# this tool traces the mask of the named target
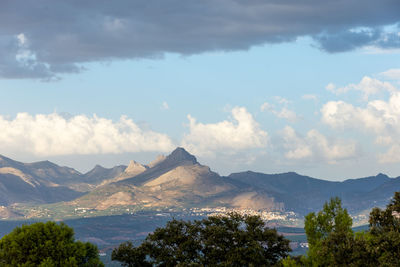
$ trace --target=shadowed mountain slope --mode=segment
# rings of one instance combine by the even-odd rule
[[[305,214],[311,211],[317,210],[328,200],[332,197],[339,196],[343,201],[344,206],[353,212],[356,212],[373,207],[378,203],[386,203],[396,190],[400,190],[400,187],[392,185],[397,179],[390,178],[384,174],[363,178],[346,180],[342,182],[327,181],[304,176],[293,172],[278,174],[266,174],[247,171],[248,172],[235,173],[228,176],[230,178],[267,191],[273,196],[279,195],[279,199],[284,203],[286,209],[296,211]],[[376,193],[377,190],[382,192]]]
[[[127,166],[122,165],[113,167],[114,168],[105,168],[97,164],[94,168],[80,177],[80,181],[83,182],[91,184],[99,184],[105,180],[108,179],[119,176],[120,175],[127,169]]]
[[[81,174],[72,168],[62,167],[48,161],[32,163],[24,163],[13,160],[0,155],[0,206],[8,206],[17,203],[27,203],[36,204],[51,203],[72,200],[84,194],[66,186],[70,184],[78,182]]]

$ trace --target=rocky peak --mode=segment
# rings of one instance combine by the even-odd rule
[[[143,165],[133,160],[131,160],[127,168],[126,168],[124,172],[127,174],[137,174],[145,171],[147,168]]]
[[[168,155],[165,161],[167,161],[170,163],[171,163],[190,162],[194,164],[198,163],[196,158],[185,150],[185,149],[181,147],[177,147],[169,156]]]

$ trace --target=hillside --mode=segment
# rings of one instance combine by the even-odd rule
[[[225,206],[235,208],[250,208],[272,210],[279,209],[281,203],[276,203],[274,199],[269,196],[267,192],[261,192],[244,183],[239,183],[229,178],[220,176],[216,173],[211,171],[209,167],[199,164],[195,157],[182,148],[176,148],[169,156],[148,168],[144,171],[131,177],[96,188],[90,193],[72,202],[75,205],[99,209],[106,209],[114,206],[127,205],[132,205],[141,206],[145,208],[161,208],[172,207],[177,208],[200,207],[211,206],[209,207]]]
[[[17,203],[34,204],[56,203],[62,201],[68,201],[81,196],[103,180],[120,174],[126,168],[122,165],[111,169],[107,169],[97,166],[91,171],[86,174],[82,174],[71,168],[58,166],[58,165],[48,161],[44,161],[32,163],[22,163],[0,155],[0,206],[9,206]]]
[[[339,196],[350,213],[355,215],[369,210],[373,207],[386,205],[396,190],[400,190],[400,178],[390,178],[383,174],[362,178],[345,180],[341,182],[318,179],[291,172],[276,174],[266,174],[249,171],[237,173],[224,177],[198,162],[195,156],[190,154],[183,148],[177,148],[168,156],[160,156],[150,164],[141,164],[133,160],[126,166],[122,165],[111,168],[107,168],[97,165],[89,172],[82,174],[68,167],[62,167],[47,161],[32,163],[22,163],[0,156],[0,206],[4,206],[2,214],[16,215],[29,213],[29,216],[73,216],[83,216],[83,210],[90,210],[91,216],[114,214],[142,210],[181,210],[193,208],[215,208],[219,207],[282,212],[293,211],[301,217],[310,212],[319,210],[324,202],[335,196]],[[29,212],[33,206],[38,207],[38,212]],[[40,204],[55,203],[49,206],[40,206]],[[21,203],[15,208],[15,203]]]
[[[344,205],[350,212],[355,213],[377,206],[382,206],[386,204],[393,195],[396,190],[400,190],[400,178],[393,179],[383,174],[363,178],[346,180],[342,182],[336,182],[323,180],[297,174],[293,172],[278,174],[266,174],[247,171],[248,172],[235,173],[228,176],[230,178],[267,191],[273,196],[280,196],[284,199],[277,198],[285,203],[285,209],[295,211],[301,214],[306,214],[309,212],[317,210],[328,200],[332,197],[339,196],[342,200]]]

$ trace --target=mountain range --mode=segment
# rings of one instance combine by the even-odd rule
[[[400,178],[391,178],[384,174],[356,179],[349,179],[341,182],[329,181],[301,175],[294,172],[275,174],[267,174],[248,171],[221,176],[206,166],[200,164],[195,157],[182,148],[177,148],[169,156],[160,156],[154,161],[146,165],[131,161],[128,166],[121,165],[111,168],[105,168],[98,165],[88,172],[83,174],[69,167],[62,167],[48,161],[32,163],[22,163],[0,155],[0,218],[25,216],[12,209],[16,205],[27,204],[31,206],[53,203],[62,203],[62,207],[75,207],[103,211],[120,207],[132,207],[150,210],[199,208],[210,207],[221,207],[270,211],[292,211],[302,216],[312,211],[320,210],[324,202],[335,196],[339,196],[351,214],[357,214],[376,206],[385,206],[395,191],[400,191]]]

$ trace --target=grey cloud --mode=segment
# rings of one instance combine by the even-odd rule
[[[365,30],[358,32],[351,31],[349,30],[341,32],[335,33],[323,33],[318,35],[314,37],[318,42],[323,50],[333,53],[336,52],[342,52],[352,50],[358,47],[369,45],[373,44],[381,35],[381,31],[374,29],[376,30]]]
[[[400,22],[400,4],[398,0],[310,0],[306,1],[290,0],[286,1],[274,0],[179,0],[122,0],[118,1],[100,0],[62,0],[58,1],[44,0],[2,0],[0,6],[0,78],[40,78],[49,79],[61,73],[74,73],[82,71],[84,63],[98,61],[111,61],[117,59],[129,59],[161,57],[166,53],[176,53],[188,55],[211,51],[227,51],[248,49],[253,46],[268,43],[290,42],[301,36],[312,36],[321,47],[328,52],[345,51],[369,44],[385,47],[400,46],[394,35],[390,42],[382,37],[381,28],[385,25],[391,25]],[[23,33],[27,41],[23,48],[32,56],[22,62],[16,58],[21,49],[16,36]],[[356,33],[349,30],[359,27],[368,27],[374,34],[360,32]]]

